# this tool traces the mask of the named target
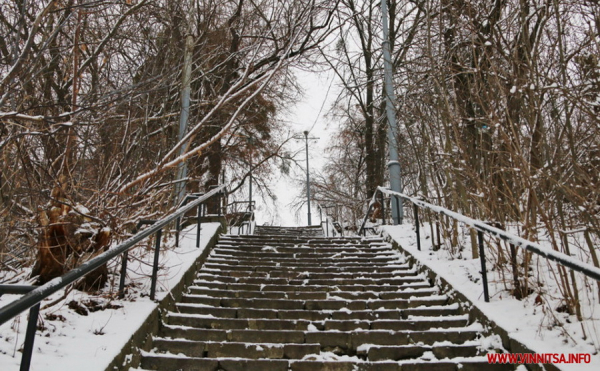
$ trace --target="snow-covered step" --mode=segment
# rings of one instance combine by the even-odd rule
[[[330,319],[337,320],[386,320],[413,319],[419,316],[443,318],[447,316],[455,316],[459,315],[459,310],[457,305],[453,304],[448,305],[401,309],[383,309],[379,308],[374,310],[340,310],[336,311],[332,310],[284,310],[249,308],[226,308],[194,304],[178,303],[177,310],[181,313],[191,314],[219,318],[252,318],[261,319],[265,318],[276,319],[290,319],[299,320],[322,321]]]
[[[363,238],[359,239],[343,238],[345,239],[317,238],[308,239],[306,238],[289,238],[277,236],[264,237],[248,236],[225,236],[220,240],[220,244],[225,245],[251,246],[255,247],[268,246],[274,243],[283,247],[310,248],[331,248],[351,246],[376,249],[382,246],[386,246],[388,244],[380,238]]]
[[[432,296],[407,299],[396,299],[384,300],[380,299],[368,300],[341,300],[337,298],[320,300],[316,299],[303,300],[291,299],[255,298],[229,298],[209,297],[198,295],[189,295],[183,295],[182,302],[229,308],[249,308],[272,309],[289,309],[322,310],[340,310],[344,308],[351,310],[380,309],[378,308],[391,309],[402,309],[426,306],[437,306],[447,304],[447,296]]]
[[[324,236],[321,226],[297,227],[287,227],[265,226],[257,226],[254,233],[259,236],[266,235],[293,236],[308,236],[306,237],[315,236]]]
[[[283,299],[297,299],[301,300],[312,299],[326,299],[330,298],[355,299],[382,299],[386,300],[391,299],[408,299],[412,297],[419,297],[433,295],[438,293],[437,288],[428,288],[416,290],[404,291],[387,291],[377,292],[373,291],[369,292],[345,291],[328,292],[319,290],[313,292],[309,291],[262,291],[257,291],[241,290],[237,291],[229,290],[212,289],[203,287],[191,286],[188,292],[193,295],[201,295],[209,297],[234,298],[260,298]]]
[[[385,250],[389,248],[389,244],[383,242],[374,244],[369,242],[345,243],[336,243],[330,242],[328,243],[316,241],[304,241],[304,244],[301,240],[284,242],[275,240],[253,241],[247,241],[233,240],[225,241],[221,240],[218,245],[218,248],[234,248],[240,251],[256,252],[272,250],[276,244],[277,251],[288,252],[312,252],[323,249],[324,252],[350,251],[367,252],[376,252]]]
[[[239,329],[272,330],[299,330],[338,331],[368,330],[421,331],[433,328],[443,328],[462,327],[467,325],[469,319],[462,316],[453,316],[442,319],[386,320],[336,320],[328,319],[320,321],[314,321],[298,319],[289,320],[266,318],[253,319],[243,318],[217,318],[190,314],[170,313],[166,322],[170,325],[209,329],[222,329],[226,330]]]
[[[413,362],[393,362],[389,361],[375,362],[364,361],[356,357],[337,357],[333,354],[320,357],[312,357],[316,360],[253,359],[229,358],[205,358],[191,357],[181,358],[176,356],[171,358],[149,354],[145,354],[142,364],[144,370],[175,370],[198,371],[214,371],[221,370],[228,371],[249,370],[272,371],[313,371],[317,370],[334,371],[479,371],[483,370],[496,371],[514,370],[514,365],[496,364],[488,365],[486,357],[470,360],[460,359],[454,362],[446,360],[438,361],[433,360]]]
[[[264,260],[279,263],[289,263],[296,264],[300,263],[315,264],[322,264],[323,259],[334,259],[336,263],[329,264],[340,266],[344,263],[361,263],[366,264],[379,263],[388,264],[394,257],[393,255],[387,256],[368,257],[358,256],[338,256],[332,255],[332,256],[316,254],[310,257],[304,257],[291,255],[278,257],[274,256],[257,257],[252,255],[248,255],[244,257],[244,260],[250,260],[259,261]],[[211,254],[211,258],[234,259],[238,257],[235,255]]]
[[[332,253],[345,252],[368,253],[389,252],[389,244],[384,244],[377,246],[368,243],[360,244],[314,244],[310,245],[288,244],[282,244],[277,241],[277,247],[270,246],[268,242],[257,244],[244,243],[240,241],[236,242],[225,242],[221,241],[214,249],[214,251],[227,250],[237,252],[263,252],[274,251],[282,253],[304,253],[313,252]]]
[[[212,263],[218,263],[246,265],[257,265],[277,267],[302,268],[316,267],[345,269],[352,268],[358,268],[362,270],[369,270],[374,271],[380,268],[402,265],[404,261],[384,261],[370,262],[366,260],[363,262],[341,262],[337,261],[333,262],[321,259],[317,259],[312,261],[295,261],[292,259],[285,261],[278,261],[230,257],[211,257],[208,261]]]
[[[372,291],[378,292],[387,291],[399,291],[420,289],[432,287],[428,281],[424,280],[415,282],[408,282],[397,285],[364,285],[356,284],[352,285],[332,284],[318,284],[295,286],[288,285],[287,282],[283,284],[269,284],[271,285],[230,282],[229,283],[203,280],[195,280],[194,285],[198,287],[204,287],[217,289],[232,290],[271,291],[315,291],[317,290],[330,292],[343,291],[369,292]]]
[[[348,331],[318,331],[318,329],[311,329],[311,331],[295,330],[236,329],[208,329],[185,326],[173,326],[164,324],[159,334],[161,338],[182,339],[197,341],[263,343],[319,343],[323,351],[332,350],[338,348],[346,354],[356,354],[358,349],[365,344],[405,346],[412,344],[419,344],[432,345],[438,342],[446,341],[456,344],[461,344],[476,339],[481,330],[465,328],[466,327],[413,331],[409,330],[399,331],[390,330]]]
[[[334,286],[320,285],[302,286],[276,285],[247,284],[239,283],[222,283],[211,281],[203,281],[195,280],[193,287],[204,288],[218,290],[241,291],[283,291],[287,292],[318,291],[330,292],[343,290],[339,287],[346,287],[344,286]]]
[[[199,274],[196,278],[195,283],[210,282],[233,283],[267,285],[295,285],[299,286],[316,285],[360,285],[364,286],[368,285],[391,286],[395,285],[398,286],[407,283],[422,282],[426,279],[420,276],[404,276],[392,278],[345,278],[319,279],[310,277],[294,279],[280,278],[254,277],[234,277],[217,274],[218,272],[208,272]]]
[[[386,272],[382,273],[378,272],[338,272],[318,273],[303,271],[276,270],[268,271],[266,270],[256,271],[250,268],[244,270],[236,269],[231,270],[227,269],[221,269],[211,266],[205,266],[205,272],[211,271],[221,276],[238,277],[253,277],[276,278],[299,279],[311,278],[314,279],[356,279],[360,278],[379,279],[388,279],[396,278],[400,273],[404,276],[416,276],[416,272],[407,270],[400,272]]]
[[[318,267],[312,266],[279,268],[267,265],[241,265],[239,261],[231,261],[227,262],[221,261],[208,260],[203,268],[206,270],[214,270],[229,271],[233,270],[246,271],[253,271],[258,272],[262,271],[267,272],[276,272],[280,271],[287,272],[316,273],[356,273],[360,274],[365,273],[393,273],[397,275],[407,273],[414,272],[414,269],[407,265],[389,266],[379,267],[375,270],[372,266],[344,267]]]
[[[184,340],[164,339],[153,339],[153,345],[155,352],[160,353],[170,352],[174,354],[184,355],[188,357],[198,357],[217,358],[222,357],[256,359],[300,359],[311,354],[318,354],[322,348],[319,343],[290,343],[286,344],[272,343],[255,343],[233,342],[208,342]]]
[[[299,251],[301,250],[283,252],[278,248],[274,247],[268,250],[258,251],[243,252],[233,247],[229,248],[221,248],[213,250],[210,257],[243,257],[247,259],[253,258],[256,260],[272,258],[273,259],[302,259],[329,258],[333,259],[338,258],[359,258],[363,259],[376,258],[385,258],[390,259],[397,255],[397,253],[386,249],[375,251],[367,251],[343,249],[338,249],[335,251],[328,250],[323,252],[319,251]]]

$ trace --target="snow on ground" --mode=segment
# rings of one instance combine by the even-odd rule
[[[490,296],[490,303],[485,303],[483,296],[480,260],[467,258],[468,252],[453,258],[443,247],[437,251],[433,251],[429,227],[421,228],[421,251],[417,250],[415,229],[410,223],[397,226],[382,226],[383,234],[394,240],[417,259],[423,265],[428,267],[450,283],[455,289],[463,294],[490,319],[507,331],[511,337],[526,345],[533,351],[539,353],[558,353],[562,354],[579,353],[591,354],[591,363],[586,365],[582,364],[556,364],[561,370],[600,370],[600,339],[600,316],[595,284],[589,285],[593,289],[583,290],[586,294],[580,296],[584,322],[580,323],[574,315],[554,311],[560,304],[558,286],[544,259],[536,264],[536,280],[543,283],[538,290],[543,291],[543,300],[535,293],[520,301],[511,296],[502,282],[499,271],[492,270],[489,263],[487,268]],[[470,251],[470,243],[467,236],[464,242],[465,251]]]
[[[41,312],[40,317],[43,321],[43,330],[37,330],[31,367],[31,371],[59,371],[70,370],[103,371],[120,351],[130,337],[141,325],[147,317],[158,305],[147,297],[150,290],[150,277],[152,269],[153,252],[143,254],[137,253],[145,247],[139,247],[129,256],[137,256],[135,260],[128,262],[128,280],[129,288],[125,300],[114,299],[119,277],[115,277],[115,287],[99,295],[89,295],[78,291],[72,290],[63,301]],[[170,289],[180,281],[183,275],[201,254],[209,241],[219,227],[219,223],[207,223],[201,225],[201,247],[196,249],[196,226],[181,231],[180,248],[162,249],[156,299],[161,300],[168,294]],[[2,371],[18,370],[21,359],[21,352],[27,324],[27,314],[22,314],[15,319],[0,326],[0,367]],[[116,308],[96,311],[87,315],[76,314],[76,305],[68,305],[73,301],[88,303],[92,301]],[[20,297],[16,295],[5,295],[0,298],[0,307]],[[64,289],[42,302],[42,306],[59,298],[64,294]],[[162,246],[174,246],[174,241],[170,240]]]

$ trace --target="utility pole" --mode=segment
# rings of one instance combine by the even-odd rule
[[[402,188],[401,169],[398,157],[395,112],[393,105],[396,99],[392,82],[392,69],[390,45],[388,30],[388,13],[387,0],[381,0],[382,15],[383,35],[384,71],[384,77],[386,109],[386,113],[388,124],[389,160],[388,165],[388,169],[390,176],[390,182],[391,190],[397,192],[401,192]],[[392,197],[391,201],[392,217],[395,224],[402,224],[403,218],[403,208],[402,203],[397,197]]]
[[[248,203],[249,211],[251,207],[252,209],[253,191],[253,178],[252,171],[253,167],[252,163],[254,144],[254,140],[253,136],[239,135],[245,139],[248,147],[250,158],[249,162],[248,163],[249,169],[249,173],[248,177],[249,181],[249,205]]]
[[[309,131],[305,130],[303,133],[305,137],[298,137],[294,136],[294,138],[299,140],[303,139],[305,140],[306,162],[306,192],[308,212],[307,211],[308,226],[312,225],[311,215],[310,196],[310,187],[309,164],[308,140],[313,140],[320,139],[317,137],[308,137]]]
[[[181,107],[178,141],[180,141],[186,134],[189,115],[191,84],[191,79],[192,61],[194,45],[194,38],[190,31],[186,37],[182,78]],[[187,169],[187,163],[184,161],[178,164],[177,180],[176,185],[176,193],[175,204],[177,205],[184,197],[186,187]],[[184,154],[186,150],[186,145],[182,145],[179,154],[180,156]]]
[[[307,201],[308,211],[307,215],[308,219],[308,226],[312,225],[311,220],[310,194],[310,187],[309,168],[309,164],[308,143],[308,136],[309,130],[308,132],[307,130],[303,132],[305,137],[306,157],[306,171],[307,179],[306,183],[307,197]]]

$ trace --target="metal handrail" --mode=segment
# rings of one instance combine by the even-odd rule
[[[418,208],[425,208],[449,217],[467,225],[477,230],[480,256],[482,268],[482,279],[484,286],[484,292],[485,302],[489,301],[485,263],[485,252],[483,246],[483,232],[499,238],[514,246],[523,248],[531,252],[556,262],[595,280],[600,281],[600,269],[590,264],[583,262],[568,255],[557,251],[545,248],[537,243],[522,238],[478,220],[473,219],[464,215],[404,194],[399,192],[395,192],[383,187],[378,187],[371,200],[366,214],[358,234],[361,234],[364,230],[364,226],[367,220],[378,193],[409,201],[414,205],[415,227],[417,235],[417,246],[420,251],[420,233],[418,212]]]
[[[255,209],[256,202],[254,201],[234,201],[226,205],[226,210],[227,210],[231,207],[239,205],[248,204],[246,208],[246,211],[254,211]]]
[[[247,235],[252,234],[252,223],[255,217],[256,201],[233,201],[225,206],[225,214],[226,216],[232,213],[236,213],[239,205],[248,205],[245,207],[245,211],[239,212],[239,215],[243,213],[243,217],[242,217],[238,226],[238,233]],[[243,231],[247,231],[244,233]]]
[[[326,237],[329,237],[329,231],[330,219],[331,217],[331,221],[333,237],[336,237],[336,233],[335,229],[334,224],[336,221],[334,218],[329,215],[327,211],[328,209],[336,207],[335,205],[331,205],[323,206],[319,204],[317,204],[317,209],[318,207],[319,212],[321,227],[323,227],[324,222],[325,224],[325,228],[324,230]],[[323,213],[325,216],[325,220],[323,220]]]
[[[43,285],[37,287],[18,300],[12,302],[4,307],[0,308],[0,326],[22,312],[32,307],[59,290],[81,278],[87,274],[107,263],[111,259],[118,256],[128,250],[147,237],[159,231],[166,225],[185,213],[201,204],[212,197],[221,194],[226,188],[225,184],[214,189],[190,203],[184,206],[173,213],[157,221],[150,227],[140,232],[126,240],[117,246],[105,252],[75,268],[60,277],[55,278]]]

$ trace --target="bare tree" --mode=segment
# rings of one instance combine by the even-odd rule
[[[0,24],[2,35],[9,35],[0,42],[0,150],[6,161],[0,167],[0,189],[3,225],[16,224],[17,229],[2,236],[2,252],[9,255],[18,246],[37,240],[37,264],[34,274],[39,274],[42,282],[56,276],[105,249],[113,236],[119,238],[141,215],[148,217],[172,207],[174,167],[185,160],[192,162],[190,189],[214,185],[225,164],[240,166],[239,156],[245,157],[245,163],[264,164],[278,156],[281,138],[274,117],[279,105],[285,104],[287,97],[276,85],[292,78],[287,68],[314,52],[330,31],[335,2],[319,1],[284,3],[270,0],[217,2],[144,0],[95,2],[76,0],[58,2],[39,0],[26,3],[18,1],[3,3]],[[183,140],[177,138],[184,41],[187,32],[192,32],[194,40],[192,82],[191,124]],[[103,285],[107,272],[104,267],[81,287],[97,288]],[[254,144],[237,140],[236,134],[256,139]],[[28,230],[38,230],[38,236],[32,235]]]

